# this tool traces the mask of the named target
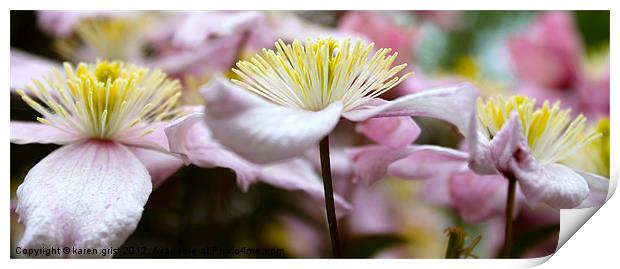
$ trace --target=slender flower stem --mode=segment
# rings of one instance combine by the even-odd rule
[[[337,221],[335,211],[333,189],[330,163],[329,144],[329,137],[327,136],[320,141],[320,157],[325,197],[325,204],[330,235],[333,255],[334,258],[342,258],[340,241],[338,232]]]
[[[513,233],[513,222],[514,208],[516,189],[516,178],[513,176],[506,176],[509,182],[508,187],[508,193],[506,205],[505,225],[504,242],[503,254],[502,257],[505,258],[511,258],[511,252]]]

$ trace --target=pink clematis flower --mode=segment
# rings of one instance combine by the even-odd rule
[[[56,70],[46,78],[46,85],[37,80],[25,91],[18,91],[24,101],[43,116],[36,119],[41,123],[27,122],[11,122],[11,142],[16,144],[37,143],[54,143],[62,146],[42,160],[30,170],[17,191],[17,212],[26,229],[19,245],[24,248],[55,247],[94,248],[99,249],[119,247],[136,227],[144,206],[154,185],[163,177],[157,174],[169,174],[179,167],[164,167],[152,165],[159,157],[146,152],[161,154],[168,151],[168,144],[163,129],[170,122],[182,116],[176,103],[180,95],[180,86],[178,81],[169,80],[163,72],[123,63],[102,61],[95,64],[80,64],[75,69],[66,62],[63,72]],[[82,255],[69,253],[63,257],[76,257]]]
[[[248,62],[242,61],[238,63],[239,70],[235,71],[244,81],[236,81],[241,87],[220,79],[216,81],[212,89],[204,93],[208,105],[205,110],[206,121],[213,133],[213,137],[242,156],[254,162],[263,163],[301,155],[334,129],[341,117],[356,122],[376,117],[391,117],[421,115],[457,122],[465,122],[452,117],[465,118],[473,116],[473,106],[478,93],[472,88],[465,84],[410,95],[391,101],[375,98],[391,88],[405,78],[392,77],[406,66],[400,65],[389,69],[396,55],[388,56],[386,49],[380,49],[370,60],[370,53],[373,47],[359,41],[353,45],[347,40],[340,44],[330,39],[314,41],[307,40],[306,50],[297,40],[292,46],[280,42],[276,44],[278,52],[266,50],[263,55]],[[306,73],[286,73],[285,69],[295,67],[277,64],[286,59],[297,66],[305,55],[317,63],[310,69],[306,69]],[[318,67],[329,60],[335,66],[333,72]],[[346,70],[344,62],[354,60],[353,70]],[[294,74],[305,78],[300,80],[294,80]],[[313,76],[321,72],[323,76]]]
[[[470,126],[469,131],[465,131],[468,153],[447,152],[445,148],[443,154],[436,150],[427,150],[428,155],[419,147],[410,146],[398,149],[393,149],[383,146],[373,146],[360,149],[352,154],[358,176],[368,182],[376,181],[387,173],[409,178],[435,177],[450,181],[448,190],[453,189],[454,184],[462,184],[474,181],[466,179],[473,174],[458,175],[466,162],[476,172],[481,175],[500,175],[504,177],[514,177],[527,202],[532,205],[542,202],[556,208],[569,208],[593,206],[602,204],[608,187],[608,180],[600,176],[571,168],[563,164],[566,159],[600,135],[595,131],[586,129],[584,116],[580,116],[572,121],[569,110],[561,110],[558,102],[551,107],[547,102],[538,110],[534,109],[534,100],[515,95],[508,100],[501,98],[490,99],[486,104],[479,99],[477,118],[454,124],[458,126]],[[475,177],[490,182],[487,190],[494,192],[504,184],[485,177]],[[454,198],[459,193],[451,191],[450,197]],[[445,190],[439,197],[448,197]],[[445,177],[442,173],[449,173]]]

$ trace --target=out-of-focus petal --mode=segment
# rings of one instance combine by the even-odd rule
[[[65,11],[57,10],[45,10],[43,11],[37,11],[37,21],[41,30],[53,36],[60,37],[65,37],[71,34],[76,26],[82,19],[101,16],[102,17],[119,17],[136,15],[137,11],[86,11],[64,10]]]
[[[190,48],[195,48],[203,44],[210,37],[228,36],[235,34],[240,34],[251,31],[255,27],[261,24],[265,20],[264,15],[257,11],[242,11],[238,12],[220,11],[202,11],[198,12],[189,12],[185,17],[184,21],[180,24],[173,37],[173,45]]]
[[[169,177],[182,167],[184,163],[182,159],[171,155],[148,149],[140,148],[130,147],[130,149],[133,153],[142,163],[148,171],[151,177],[152,184],[154,189],[158,187]]]
[[[398,149],[394,149],[378,145],[357,148],[350,151],[350,156],[352,160],[356,179],[367,184],[371,184],[381,179],[387,174],[408,179],[425,179],[437,174],[437,166],[461,164],[466,162],[469,156],[465,153],[456,150],[435,146],[421,146],[413,145]]]
[[[545,88],[560,89],[571,87],[581,79],[580,58],[583,53],[577,31],[572,21],[571,14],[565,11],[550,11],[541,15],[527,31],[511,38],[508,43],[509,52],[513,61],[515,69],[520,79],[530,82]]]
[[[466,83],[462,83],[452,86],[433,89],[401,97],[392,101],[372,101],[353,110],[343,113],[344,118],[354,121],[362,121],[370,118],[381,117],[410,116],[422,116],[440,119],[448,122],[456,126],[462,134],[467,137],[475,127],[476,100],[478,96],[478,91],[470,84]]]
[[[34,78],[39,79],[44,76],[48,75],[51,70],[55,67],[60,69],[60,64],[11,47],[10,52],[10,90],[24,89],[27,85],[31,85]]]
[[[53,152],[31,169],[17,191],[18,203],[17,211],[25,227],[25,232],[20,244],[23,248],[55,247],[94,248],[98,249],[119,247],[135,229],[152,188],[151,181],[148,172],[141,162],[124,146],[111,142],[88,141],[83,143],[67,145]],[[75,257],[80,255],[68,254],[64,257]],[[100,253],[94,257],[101,257]]]
[[[387,117],[385,118],[372,118],[362,122],[356,126],[356,131],[361,132],[369,138],[378,143],[393,148],[399,148],[410,144],[420,135],[420,127],[413,121],[411,117]]]
[[[355,189],[353,196],[352,203],[354,207],[347,219],[347,224],[352,234],[372,234],[393,233],[399,230],[398,224],[394,218],[392,209],[381,192],[376,189],[371,189],[367,187],[361,186]]]
[[[173,75],[188,75],[186,74],[201,75],[208,73],[222,71],[231,67],[236,59],[237,47],[240,40],[240,36],[231,36],[218,38],[208,43],[193,49],[185,49],[169,52],[161,55],[149,64],[160,68]]]
[[[167,128],[166,133],[169,139],[171,152],[179,154],[188,162],[200,167],[208,168],[217,167],[223,167],[228,168],[234,171],[237,177],[238,184],[242,190],[246,190],[252,183],[256,182],[260,167],[242,158],[216,141],[212,139],[210,131],[204,123],[204,115],[200,113],[188,117],[182,121]]]
[[[38,143],[45,144],[49,143],[62,145],[77,141],[81,139],[80,136],[69,132],[62,131],[49,125],[33,122],[11,121],[10,124],[11,131],[10,132],[10,137],[11,143],[20,144]]]
[[[481,176],[467,170],[459,173],[455,173],[450,179],[449,186],[450,195],[452,199],[452,205],[463,218],[466,222],[475,223],[485,221],[493,217],[500,217],[505,215],[506,202],[508,185],[508,180],[499,175],[489,175]],[[517,187],[517,195],[515,201],[515,205],[514,216],[517,216],[520,208],[524,201],[521,191]]]
[[[415,49],[413,45],[415,41],[418,32],[416,28],[408,27],[401,27],[391,21],[388,17],[384,16],[378,11],[350,11],[345,13],[339,24],[339,28],[343,30],[355,32],[364,35],[368,40],[372,40],[379,48],[389,48],[399,53],[398,64],[403,63],[409,63],[413,57],[413,53]]]
[[[285,107],[273,104],[250,92],[240,88],[222,78],[218,78],[201,92],[206,100],[205,118],[214,138],[222,144],[233,150],[246,159],[256,163],[266,163],[301,155],[308,149],[317,145],[319,141],[333,130],[338,122],[342,111],[342,102],[337,102],[320,111],[309,111]]]
[[[301,158],[296,158],[279,163],[263,167],[260,173],[260,181],[287,190],[300,190],[308,193],[322,205],[324,201],[324,192],[322,180],[317,173],[312,164],[308,161]],[[349,203],[335,193],[334,198],[336,204],[336,208],[340,213],[350,209]]]

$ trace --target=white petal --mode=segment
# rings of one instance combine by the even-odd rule
[[[184,162],[181,158],[177,157],[157,151],[141,148],[129,147],[133,154],[141,161],[148,171],[151,177],[151,181],[154,189],[158,187],[168,178],[183,166]]]
[[[166,128],[166,133],[170,142],[170,146],[171,152],[180,154],[186,161],[200,167],[208,168],[217,167],[223,167],[228,168],[234,171],[237,177],[237,182],[242,190],[246,190],[252,183],[256,182],[260,167],[242,158],[216,141],[212,139],[210,131],[203,121],[204,114],[200,113],[190,116],[178,123]]]
[[[35,122],[30,122],[10,121],[10,139],[11,143],[20,144],[38,143],[45,144],[49,143],[63,145],[82,139],[78,135],[60,130],[48,125]]]
[[[40,79],[50,73],[54,67],[61,68],[60,63],[55,63],[51,61],[11,47],[10,52],[10,90],[24,89],[28,85],[32,85],[32,79]]]
[[[205,119],[214,138],[243,157],[255,163],[265,163],[302,155],[308,149],[317,145],[320,140],[331,132],[338,122],[342,111],[342,102],[337,102],[320,111],[315,112],[285,107],[273,104],[248,91],[235,86],[225,79],[221,78],[211,84],[202,91],[206,101]]]
[[[54,247],[97,248],[118,248],[135,229],[151,190],[151,182],[148,172],[139,160],[125,147],[117,143],[88,141],[83,143],[67,145],[53,152],[31,169],[17,191],[18,203],[17,211],[26,228],[20,244],[23,248]],[[70,254],[65,257],[74,257],[77,255]]]
[[[586,199],[576,208],[585,208],[589,207],[600,206],[605,203],[608,194],[609,188],[609,179],[590,173],[584,171],[574,170],[587,181],[590,191]]]
[[[408,95],[399,98],[392,101],[385,101],[381,103],[374,101],[366,104],[353,110],[343,113],[344,118],[354,121],[362,121],[370,118],[377,117],[410,116],[422,116],[440,119],[448,122],[454,125],[466,136],[472,132],[472,128],[475,128],[475,118],[476,100],[479,94],[477,90],[471,85],[467,83],[462,83],[454,86],[434,89]]]
[[[437,170],[437,165],[445,164],[451,166],[464,164],[468,160],[468,155],[462,152],[446,148],[435,146],[423,146],[413,145],[402,148],[395,149],[379,145],[360,147],[350,151],[350,156],[352,160],[356,179],[367,184],[371,184],[381,179],[388,173],[410,179],[424,179],[436,174]]]
[[[544,167],[514,167],[513,170],[523,193],[530,204],[532,203],[543,202],[557,209],[563,209],[574,208],[580,205],[586,198],[589,192],[589,188],[585,179],[574,171],[564,165],[556,164],[550,164]]]

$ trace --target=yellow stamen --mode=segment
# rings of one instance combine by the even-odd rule
[[[601,138],[588,144],[576,153],[564,160],[562,162],[579,169],[605,177],[609,179],[610,173],[610,123],[609,118],[604,118],[599,120],[595,126],[591,127],[593,130],[602,134]]]
[[[559,101],[551,105],[546,100],[541,108],[535,109],[536,101],[524,96],[516,95],[506,100],[502,96],[492,97],[485,102],[479,98],[477,104],[477,111],[482,133],[491,138],[495,136],[509,118],[512,111],[517,111],[523,128],[523,132],[533,156],[540,162],[544,164],[556,162],[568,157],[592,141],[600,137],[600,133],[593,130],[586,130],[586,119],[582,114],[573,119],[570,115],[570,109],[561,109]]]
[[[408,73],[399,78],[397,74],[405,68],[406,64],[391,67],[398,54],[389,55],[390,49],[380,49],[371,56],[375,44],[366,44],[358,39],[353,45],[350,39],[339,42],[331,38],[312,40],[308,38],[304,44],[297,40],[290,44],[286,44],[281,40],[275,43],[276,51],[265,49],[248,61],[239,61],[233,70],[241,79],[232,79],[235,83],[275,103],[285,106],[314,111],[320,110],[337,101],[342,101],[346,112],[385,92],[397,85],[413,73]]]
[[[161,70],[151,70],[133,65],[127,65],[122,62],[112,62],[102,61],[90,65],[80,63],[76,69],[68,63],[64,63],[64,74],[55,69],[45,80],[46,86],[38,80],[34,80],[34,87],[28,87],[28,93],[21,90],[18,91],[24,101],[43,116],[39,121],[64,131],[78,134],[87,138],[114,139],[123,134],[145,132],[157,124],[180,116],[182,112],[177,105],[177,101],[181,94],[179,81],[169,80]]]

